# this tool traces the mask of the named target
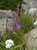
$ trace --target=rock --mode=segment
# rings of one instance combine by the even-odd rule
[[[36,22],[37,20],[37,8],[30,8],[28,12],[30,15],[35,16],[32,18],[34,18]]]
[[[6,28],[6,19],[4,18],[0,18],[0,34],[3,34],[5,32]]]
[[[0,10],[0,32],[3,32],[4,33],[6,29],[6,25],[7,23],[7,28],[12,31],[13,31],[14,20],[15,21],[17,20],[15,19],[19,17],[17,13],[10,10]]]
[[[4,17],[5,15],[4,11],[0,10],[0,17]]]
[[[8,18],[7,28],[10,30],[13,30],[13,23],[12,19]]]
[[[26,10],[27,8],[29,10],[31,8],[37,8],[37,0],[23,0],[23,4],[22,2],[23,6],[22,4],[22,9]],[[25,5],[26,5],[26,6],[25,7]]]
[[[30,8],[29,10],[29,14],[34,15],[36,13],[37,13],[37,8]],[[36,15],[37,15],[37,14],[36,14]]]
[[[25,49],[32,50],[32,49],[35,50],[33,49],[37,50],[37,28],[35,28],[29,32],[24,36],[26,44],[28,48]]]
[[[6,30],[6,21],[7,23],[6,18],[8,19],[7,28],[11,30],[12,30],[13,25],[12,27],[13,18],[13,14],[11,10],[0,10],[0,34],[4,33]]]
[[[37,5],[37,0],[23,0],[23,2],[24,2],[32,8],[34,8],[35,7],[36,9]]]
[[[30,7],[25,4],[22,4],[21,9],[25,11],[28,11],[29,8]]]

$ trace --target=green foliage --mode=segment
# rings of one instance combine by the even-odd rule
[[[24,33],[26,33],[32,29],[33,27],[34,29],[34,24],[33,26],[34,20],[34,16],[32,16],[27,13],[23,13],[20,18],[20,21],[22,25],[22,29]]]
[[[28,14],[23,13],[22,15],[21,13],[20,19],[19,19],[22,26],[22,27],[19,31],[18,29],[16,33],[15,31],[15,35],[13,31],[12,33],[12,31],[7,29],[7,25],[8,19],[6,16],[6,22],[7,20],[6,25],[6,31],[3,35],[0,40],[1,41],[0,44],[0,50],[25,50],[25,47],[29,47],[27,46],[26,46],[24,38],[24,34],[28,32],[33,28],[34,28],[34,24],[33,26],[34,20],[35,22],[34,16],[32,16],[27,13]],[[6,49],[5,46],[5,41],[9,39],[12,39],[14,42],[14,46],[9,49]]]
[[[22,0],[0,0],[0,9],[5,9],[10,10],[8,9],[15,10],[17,6],[17,5],[22,3]]]
[[[17,34],[15,34],[11,31],[7,29],[6,33],[4,33],[2,37],[2,41],[0,47],[1,50],[5,50],[6,49],[5,46],[5,41],[9,39],[12,39],[14,42],[14,47],[11,47],[10,50],[13,50],[11,49],[16,50],[20,50],[20,47],[24,44],[22,43],[26,43],[24,41],[24,37],[22,33],[21,34],[21,30],[19,30],[15,33]]]

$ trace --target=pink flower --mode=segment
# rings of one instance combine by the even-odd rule
[[[17,29],[21,29],[21,25],[17,23],[16,22],[16,27]]]

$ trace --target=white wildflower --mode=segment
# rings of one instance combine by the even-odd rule
[[[37,24],[37,20],[35,23],[34,21],[34,25],[36,25]]]
[[[9,39],[5,41],[5,45],[7,46],[4,47],[9,48],[14,45],[14,41],[10,39]]]
[[[8,44],[4,47],[9,48],[12,46]]]

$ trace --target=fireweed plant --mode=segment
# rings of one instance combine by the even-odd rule
[[[25,14],[26,13],[22,13],[19,18],[20,23],[18,22],[17,21],[19,20],[16,20],[16,17],[14,23],[13,27],[14,29],[12,30],[8,29],[7,26],[8,21],[8,17],[6,15],[6,30],[4,34],[3,32],[3,36],[1,37],[0,38],[0,50],[25,50],[25,47],[27,47],[25,44],[24,35],[32,29],[34,28],[34,23],[33,25],[34,21],[34,16],[32,16],[27,13]],[[14,27],[15,24],[15,28]],[[15,31],[15,35],[14,33]],[[11,25],[10,26],[11,28]]]

